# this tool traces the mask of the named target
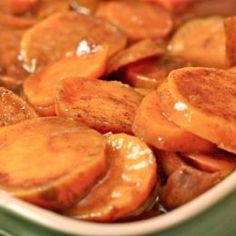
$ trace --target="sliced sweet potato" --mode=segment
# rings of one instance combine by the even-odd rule
[[[175,56],[179,56],[194,63],[195,65],[199,66],[203,66],[221,68],[227,67],[226,52],[226,40],[225,35],[223,18],[219,17],[211,17],[205,18],[196,19],[189,21],[182,26],[174,35],[168,46],[168,50],[171,55]]]
[[[21,42],[21,55],[24,61],[26,67],[31,72],[35,71],[38,67],[46,65],[50,62],[55,61],[67,55],[76,55],[78,47],[82,41],[86,38],[90,39],[99,45],[100,44],[108,46],[108,54],[109,56],[122,49],[126,44],[126,36],[116,27],[103,20],[93,16],[70,12],[65,12],[56,14],[44,20],[27,31],[24,35]]]
[[[130,41],[136,41],[147,38],[158,39],[163,39],[169,34],[172,29],[173,23],[170,14],[161,8],[157,5],[136,1],[109,1],[101,3],[97,11],[97,16],[104,18],[120,28],[125,32],[126,32]]]
[[[199,137],[180,128],[170,121],[167,120],[165,116],[164,117],[160,108],[158,99],[156,95],[156,92],[152,92],[143,99],[141,104],[137,110],[136,114],[132,128],[134,134],[143,140],[150,145],[162,150],[173,152],[205,152],[203,153],[213,152],[216,150],[216,146],[213,144]]]
[[[58,211],[69,207],[85,195],[90,188],[95,184],[97,180],[105,174],[107,169],[105,154],[105,138],[97,132],[75,122],[57,118],[35,118],[11,126],[0,128],[0,140],[2,147],[0,151],[0,188],[8,192],[12,195],[43,207]]]
[[[166,116],[175,123],[182,128],[216,144],[219,147],[231,152],[236,153],[236,128],[235,123],[236,105],[235,107],[236,93],[235,73],[229,72],[225,70],[205,68],[182,68],[174,71],[170,73],[167,87],[158,93],[161,109]]]
[[[178,207],[194,199],[215,185],[227,176],[229,172],[220,171],[213,173],[209,173],[198,170],[193,168],[189,166],[184,166],[179,168],[169,177],[166,185],[163,190],[161,198],[163,203],[166,208],[171,209]]]
[[[109,74],[132,63],[136,62],[142,59],[160,55],[164,53],[164,47],[154,41],[149,39],[146,39],[132,45],[128,48],[121,51],[115,55],[108,61],[107,70],[107,74]]]
[[[59,116],[72,118],[89,126],[103,133],[110,132],[122,132],[131,133],[131,128],[136,111],[142,99],[142,95],[138,93],[132,88],[119,82],[85,79],[66,78],[68,79],[62,80],[58,87],[56,97],[56,111]]]
[[[197,168],[204,171],[210,172],[214,172],[227,170],[231,171],[235,169],[236,167],[236,156],[228,153],[210,154],[199,154],[193,153],[195,154],[182,154],[183,157],[184,155],[184,159]]]
[[[0,87],[0,126],[6,126],[14,124],[24,120],[33,118],[37,117],[37,115],[33,109],[23,100],[15,94],[9,90],[2,87]]]
[[[109,135],[107,138],[107,153],[110,170],[107,175],[99,184],[95,186],[89,194],[73,208],[66,212],[66,215],[72,216],[79,219],[104,222],[114,221],[127,215],[138,209],[145,201],[149,196],[158,180],[157,175],[157,166],[154,155],[153,155],[151,150],[142,141],[135,137],[124,134],[118,134],[116,135]]]
[[[236,51],[236,45],[235,47],[236,39],[236,17],[225,18],[225,23],[226,41],[226,47],[227,55],[229,62],[230,66],[232,66],[236,65],[236,55],[235,57]]]
[[[153,89],[157,88],[166,79],[168,75],[172,70],[184,67],[190,66],[190,63],[188,62],[184,59],[176,57],[164,56],[163,56],[159,58],[151,58],[140,61],[127,66],[125,72],[125,82],[126,82],[132,86],[140,88],[144,88]]]
[[[1,0],[2,2],[1,4],[12,13],[15,14],[21,14],[26,13],[26,12],[31,10],[32,8],[38,4],[39,0]]]
[[[26,97],[30,104],[34,106],[37,111],[42,115],[55,115],[55,97],[56,87],[59,81],[65,78],[69,77],[73,77],[78,79],[85,78],[98,78],[104,73],[106,64],[107,56],[107,48],[99,46],[92,49],[90,53],[81,54],[80,56],[73,56],[65,57],[56,62],[52,63],[46,67],[42,70],[27,79],[24,83],[24,93]],[[43,112],[45,109],[52,112]]]
[[[98,0],[71,0],[70,3],[71,6],[73,10],[75,10],[77,12],[81,12],[86,14],[95,12],[95,11],[97,8],[100,1]]]
[[[181,156],[176,153],[170,152],[166,152],[160,151],[158,157],[159,157],[158,160],[162,169],[164,173],[167,177],[171,176],[176,170],[181,168],[187,165],[181,157]]]
[[[22,67],[21,63],[18,59],[18,55],[20,46],[20,42],[22,35],[29,27],[33,25],[34,22],[31,20],[21,18],[8,15],[0,14],[0,41],[2,42],[0,45],[0,86],[4,86],[10,89],[14,89],[21,84],[24,79],[26,78],[27,74]]]

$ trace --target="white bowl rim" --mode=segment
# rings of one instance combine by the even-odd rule
[[[41,225],[56,231],[59,231],[65,233],[77,235],[90,235],[103,236],[110,235],[108,236],[117,235],[136,235],[152,233],[156,233],[181,223],[197,215],[218,202],[236,189],[236,171],[231,175],[214,187],[194,200],[166,214],[141,221],[126,223],[118,223],[106,224],[86,222],[68,218],[40,208],[12,197],[3,191],[0,191],[0,207],[17,214],[32,222],[35,222]]]

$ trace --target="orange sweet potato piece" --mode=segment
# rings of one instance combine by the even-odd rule
[[[181,168],[187,165],[181,157],[181,156],[176,153],[170,152],[168,152],[160,151],[158,157],[158,163],[160,164],[161,168],[166,176],[168,177],[172,175],[176,170]]]
[[[168,179],[167,183],[163,190],[161,198],[163,203],[165,207],[169,209],[173,209],[182,205],[192,200],[208,190],[219,182],[227,176],[229,172],[220,171],[213,173],[209,173],[198,170],[193,168],[189,166],[183,166],[177,169]]]
[[[151,150],[142,141],[135,137],[124,134],[118,134],[116,135],[109,135],[107,138],[107,153],[110,170],[105,178],[99,184],[95,186],[89,194],[73,208],[66,212],[66,215],[72,216],[79,219],[94,221],[107,222],[113,221],[128,215],[141,207],[143,203],[147,200],[155,185],[158,180],[157,171],[157,166],[154,155],[153,155]]]
[[[67,55],[75,55],[78,51],[78,47],[85,38],[87,38],[93,41],[99,45],[108,45],[108,55],[110,56],[115,53],[124,48],[126,44],[126,36],[116,27],[103,20],[90,15],[86,15],[78,13],[69,12],[58,13],[42,21],[27,31],[24,35],[21,42],[21,55],[23,59],[25,67],[28,71],[33,72],[38,68],[63,57]],[[39,35],[46,35],[46,37],[39,37]]]
[[[105,174],[107,169],[105,154],[105,138],[97,132],[75,122],[66,120],[59,118],[35,118],[11,126],[0,128],[0,141],[3,148],[0,151],[0,188],[14,196],[46,208],[58,211],[69,207],[85,195],[90,188],[95,184],[97,180]]]
[[[206,18],[194,19],[186,23],[180,28],[177,31],[174,35],[168,46],[168,50],[171,55],[175,56],[179,56],[193,63],[198,66],[214,67],[219,68],[223,68],[227,67],[226,48],[226,41],[223,18],[219,17],[210,17]]]
[[[226,45],[227,57],[229,61],[230,66],[232,66],[236,65],[236,55],[235,57],[236,51],[236,45],[235,47],[236,39],[236,17],[229,17],[231,18],[226,18],[224,22],[225,22],[226,41]]]
[[[170,73],[168,80],[168,86],[163,90],[158,93],[161,109],[166,116],[176,124],[186,130],[216,144],[217,146],[230,152],[236,153],[236,128],[235,124],[236,120],[236,99],[235,94],[236,92],[235,73],[229,72],[225,70],[205,68],[198,68],[185,68],[176,70]]]
[[[120,28],[127,34],[130,41],[136,41],[147,38],[158,39],[163,39],[169,34],[172,29],[173,23],[170,14],[157,5],[136,1],[109,1],[101,3],[97,11],[97,16],[104,18]]]
[[[27,74],[22,67],[21,63],[18,59],[19,50],[20,46],[20,42],[22,35],[29,27],[33,25],[34,22],[31,20],[13,16],[9,15],[0,14],[0,41],[2,42],[0,45],[0,86],[6,87],[10,89],[14,89],[18,87],[22,82],[26,78]]]
[[[193,154],[186,153],[188,154],[183,154],[181,155],[185,157],[183,158],[197,168],[204,171],[210,172],[214,172],[227,170],[231,171],[235,169],[236,167],[236,156],[228,153],[208,154],[201,154],[191,153]]]
[[[2,87],[0,87],[0,126],[6,126],[14,124],[24,120],[34,118],[38,116],[35,112],[25,101],[9,90]]]
[[[149,39],[146,39],[132,45],[128,48],[121,51],[115,55],[108,61],[107,70],[107,74],[109,74],[132,63],[136,62],[142,59],[160,55],[164,53],[164,47],[154,41]]]
[[[76,77],[77,79],[84,78],[98,78],[104,73],[106,64],[107,56],[107,51],[106,47],[97,46],[94,50],[89,53],[82,54],[78,56],[73,56],[65,57],[60,60],[49,65],[42,70],[27,79],[24,83],[24,93],[26,97],[30,104],[34,106],[37,111],[42,115],[55,115],[55,89],[59,81],[65,78],[70,77]],[[47,110],[47,112],[44,111]]]
[[[152,92],[144,98],[136,113],[132,129],[134,134],[143,140],[150,145],[162,150],[173,152],[205,152],[203,153],[213,152],[216,150],[216,146],[213,144],[199,137],[180,128],[170,121],[167,120],[165,116],[164,117],[160,108],[159,103],[156,92]]]
[[[57,115],[64,117],[72,118],[89,126],[103,133],[110,132],[122,132],[131,133],[131,128],[136,111],[142,99],[142,95],[138,93],[132,88],[119,82],[97,80],[85,79],[68,78],[61,81],[58,87],[56,97],[56,109]]]
[[[127,66],[125,72],[125,82],[129,84],[134,87],[152,89],[158,88],[161,83],[166,80],[166,79],[168,75],[172,70],[184,67],[190,66],[190,63],[183,59],[182,58],[166,56],[163,56],[159,58],[151,58],[140,61],[137,62]]]

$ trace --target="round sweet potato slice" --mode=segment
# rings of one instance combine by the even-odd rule
[[[174,56],[178,56],[186,59],[198,66],[214,67],[219,68],[224,68],[227,66],[226,51],[226,42],[224,26],[223,18],[219,17],[210,17],[206,18],[196,19],[189,21],[182,26],[174,35],[168,46],[168,50],[170,54]]]
[[[81,42],[81,54],[77,56],[71,56],[65,57],[61,59],[56,62],[50,64],[44,68],[27,79],[24,83],[24,94],[29,103],[34,106],[38,113],[44,116],[51,115],[55,115],[55,97],[56,87],[59,81],[65,78],[72,77],[76,77],[77,79],[86,78],[90,78],[95,79],[100,77],[104,73],[106,65],[107,57],[107,48],[100,46],[89,47],[86,40]]]
[[[21,63],[18,59],[18,55],[20,48],[20,42],[22,35],[29,27],[33,25],[34,22],[31,20],[13,16],[8,15],[0,14],[0,41],[2,42],[0,45],[0,86],[4,86],[10,89],[14,89],[20,85],[27,75],[26,71],[22,67]]]
[[[156,92],[152,92],[143,99],[141,104],[137,110],[136,114],[132,128],[134,134],[143,140],[150,145],[162,150],[173,152],[197,152],[204,153],[213,152],[217,149],[215,145],[191,133],[180,128],[170,121],[162,114]]]
[[[101,3],[97,11],[97,16],[104,18],[120,28],[127,34],[130,41],[136,41],[147,38],[158,39],[163,39],[171,32],[173,24],[170,14],[157,5],[136,1],[109,1]]]
[[[184,67],[190,66],[190,63],[188,62],[184,59],[176,57],[164,56],[163,56],[159,58],[150,58],[143,60],[137,62],[127,66],[125,72],[125,81],[129,84],[134,87],[140,88],[153,89],[158,88],[161,83],[166,80],[166,79],[168,75],[172,70]]]
[[[229,72],[225,70],[205,68],[183,68],[171,72],[168,79],[168,86],[163,90],[158,92],[158,95],[161,109],[166,116],[176,124],[184,129],[216,144],[217,146],[230,152],[236,153],[236,128],[235,124],[236,120],[236,104],[236,92],[235,73]]]
[[[189,166],[183,166],[177,169],[168,179],[167,183],[163,190],[161,197],[162,202],[167,209],[173,209],[182,205],[194,199],[214,186],[230,174],[230,172],[226,171],[220,171],[213,173],[209,173],[202,171],[196,169]]]
[[[107,169],[105,154],[105,141],[104,137],[95,131],[77,123],[59,118],[35,118],[11,126],[0,128],[0,141],[3,146],[0,151],[0,188],[8,192],[12,195],[48,209],[59,211],[69,207],[85,195],[90,188],[95,184],[97,180],[105,174]]]
[[[110,132],[118,133],[119,132],[131,133],[131,127],[134,119],[135,113],[141,101],[143,96],[141,95],[132,88],[119,82],[85,79],[68,78],[61,81],[58,87],[56,97],[56,109],[57,115],[64,117],[72,118],[89,126],[103,133]]]
[[[86,15],[70,12],[62,12],[54,15],[44,20],[27,31],[24,35],[21,42],[21,55],[25,64],[25,66],[30,72],[34,72],[38,67],[43,66],[49,63],[57,60],[67,55],[76,55],[78,46],[83,39],[87,38],[94,41],[98,44],[107,45],[108,47],[108,54],[109,56],[124,48],[126,44],[126,35],[109,23],[103,20],[90,15]]]
[[[227,170],[232,171],[236,168],[236,156],[228,153],[208,154],[198,154],[194,153],[190,154],[189,153],[187,154],[182,154],[182,155],[187,162],[199,169],[208,172],[214,172]]]
[[[138,209],[148,198],[158,180],[157,171],[157,166],[154,155],[153,155],[151,150],[142,141],[135,137],[124,134],[118,134],[116,135],[109,135],[107,138],[107,153],[110,170],[107,175],[99,184],[95,186],[89,194],[73,208],[66,212],[67,215],[80,219],[94,221],[107,222],[114,221],[127,215],[128,215]]]
[[[24,120],[33,118],[37,117],[37,115],[33,109],[22,99],[12,92],[6,88],[0,87],[0,126],[6,126],[14,124]]]
[[[130,46],[130,47],[121,51],[115,55],[108,61],[107,70],[107,74],[109,74],[132,63],[136,62],[142,59],[160,55],[164,53],[164,47],[152,40],[148,39],[139,42]]]

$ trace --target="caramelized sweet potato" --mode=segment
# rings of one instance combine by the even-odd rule
[[[227,171],[220,171],[213,173],[209,173],[198,170],[193,168],[189,166],[184,166],[179,168],[169,177],[166,185],[163,190],[161,198],[163,203],[166,208],[171,209],[178,207],[194,199],[215,185],[227,176],[230,173]]]
[[[159,149],[168,151],[173,152],[205,152],[203,153],[213,152],[216,150],[216,146],[213,144],[199,137],[180,128],[170,121],[167,120],[165,116],[164,117],[160,108],[158,99],[156,95],[156,92],[152,92],[144,98],[136,113],[132,129],[134,134],[140,138],[141,138],[147,143]]]
[[[107,169],[105,154],[105,138],[97,132],[75,122],[57,118],[35,118],[10,126],[0,128],[0,142],[3,148],[0,151],[0,188],[8,192],[12,195],[43,207],[54,210],[59,211],[69,207],[85,195],[90,188],[95,184],[97,180],[105,174]]]
[[[236,168],[236,156],[228,153],[208,154],[198,154],[194,153],[192,154],[182,154],[182,155],[186,161],[194,166],[199,169],[208,172],[214,172],[227,170],[232,171]]]
[[[23,100],[19,97],[9,90],[2,87],[0,87],[0,126],[6,126],[14,124],[24,120],[33,118],[37,117],[37,115],[33,109]]]
[[[235,98],[236,88],[235,80],[236,74],[225,70],[205,68],[183,68],[171,72],[168,79],[168,84],[167,88],[159,92],[158,95],[161,109],[168,118],[182,128],[216,144],[217,146],[230,152],[236,153],[236,128],[235,124],[236,120],[235,114],[236,114]]]
[[[130,214],[141,206],[149,196],[158,180],[157,175],[157,166],[154,155],[153,155],[151,150],[141,141],[138,138],[124,134],[119,134],[115,135],[109,135],[107,138],[107,153],[110,170],[107,175],[99,184],[95,186],[89,194],[73,208],[66,212],[66,215],[72,216],[79,219],[94,221],[103,221],[107,222],[116,220]]]
[[[115,55],[108,61],[107,70],[107,74],[109,74],[132,63],[136,62],[142,59],[160,55],[164,53],[164,47],[152,40],[148,39],[146,39],[134,44],[128,48],[121,51]]]
[[[194,19],[184,24],[174,35],[168,46],[168,50],[171,55],[175,56],[179,56],[188,60],[198,66],[214,67],[219,68],[223,68],[227,67],[226,50],[226,42],[225,35],[223,18],[219,17],[211,17],[207,18]]]
[[[132,88],[119,82],[85,79],[67,78],[69,79],[62,80],[58,87],[56,97],[56,109],[57,115],[64,117],[72,118],[81,122],[103,133],[110,132],[122,132],[131,133],[131,128],[136,111],[142,99],[142,95],[138,93]]]
[[[158,39],[163,39],[171,32],[173,24],[170,14],[161,8],[157,5],[136,1],[109,1],[101,3],[97,11],[97,16],[104,18],[120,28],[127,34],[130,41],[136,41],[147,38]]]
[[[2,42],[0,45],[0,86],[4,86],[10,89],[14,89],[20,85],[25,78],[26,78],[27,74],[22,67],[21,63],[18,59],[18,55],[20,46],[20,42],[22,35],[29,27],[33,25],[34,22],[31,20],[25,19],[18,17],[8,15],[0,14],[0,41]]]
[[[190,63],[188,62],[184,59],[176,57],[164,56],[163,56],[159,58],[151,58],[140,61],[137,62],[127,66],[125,72],[125,82],[126,82],[132,86],[139,88],[143,88],[152,89],[158,88],[161,83],[166,80],[166,79],[168,75],[172,70],[184,67],[190,66]]]
[[[77,49],[81,41],[87,38],[93,41],[99,45],[108,45],[108,54],[109,56],[124,48],[126,44],[126,36],[116,27],[103,20],[93,16],[70,12],[65,12],[56,14],[44,20],[27,31],[24,35],[21,42],[21,53],[25,66],[30,72],[34,72],[39,66],[44,66],[49,63],[57,60],[67,55],[74,55],[77,53]],[[43,37],[39,37],[40,34]]]
[[[42,115],[55,115],[55,93],[56,87],[59,81],[65,78],[72,77],[79,79],[84,78],[98,78],[104,73],[106,64],[107,56],[107,48],[99,46],[92,49],[88,49],[92,51],[88,53],[82,51],[81,55],[77,56],[71,56],[62,58],[62,59],[47,66],[42,70],[27,79],[24,83],[24,93],[26,97],[30,104],[34,106],[37,111]]]
[[[225,23],[226,41],[226,45],[227,57],[229,61],[230,66],[232,66],[236,65],[236,45],[235,47],[236,41],[236,17],[225,18]]]

